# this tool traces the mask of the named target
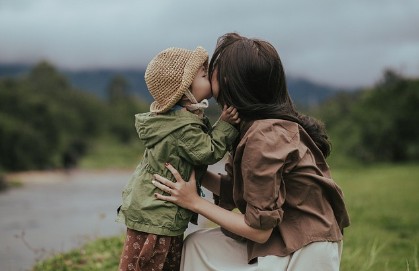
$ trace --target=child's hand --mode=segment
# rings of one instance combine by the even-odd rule
[[[239,113],[238,115],[237,109],[231,106],[227,108],[227,107],[225,104],[221,114],[220,119],[229,123],[233,125],[239,124],[240,122]]]

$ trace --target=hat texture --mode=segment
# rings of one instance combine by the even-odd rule
[[[154,100],[150,107],[150,112],[161,113],[166,112],[174,106],[178,102],[188,89],[192,83],[198,71],[203,64],[208,61],[208,52],[202,47],[198,46],[194,51],[181,48],[177,48],[171,47],[161,52],[151,60],[147,67],[145,74],[145,79],[148,89]]]

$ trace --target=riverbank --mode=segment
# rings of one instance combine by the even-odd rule
[[[130,175],[130,171],[107,170],[103,171],[82,171],[76,170],[69,172],[60,171],[46,172],[32,172],[18,173],[7,175],[7,179],[22,182],[22,187],[14,189],[8,189],[0,194],[0,245],[0,270],[10,270],[19,271],[30,270],[35,262],[60,252],[64,252],[77,247],[95,238],[120,234],[124,227],[114,222],[115,212],[120,200],[120,192]]]

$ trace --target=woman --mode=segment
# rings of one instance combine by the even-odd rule
[[[315,119],[299,114],[295,109],[287,91],[284,71],[278,53],[270,43],[262,40],[246,38],[235,33],[229,33],[219,38],[209,68],[213,94],[221,105],[236,107],[241,117],[240,137],[226,166],[227,175],[217,175],[208,171],[202,184],[216,195],[218,207],[197,195],[194,175],[186,183],[171,165],[167,165],[177,182],[155,175],[154,185],[171,195],[154,194],[157,199],[170,201],[199,214],[218,224],[221,228],[197,231],[185,239],[182,264],[184,270],[339,270],[343,229],[349,225],[349,219],[340,189],[332,179],[325,158],[330,154],[330,144],[324,127]]]

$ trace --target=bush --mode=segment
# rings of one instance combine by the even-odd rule
[[[396,162],[419,161],[419,128],[416,124],[419,117],[419,79],[408,79],[387,70],[383,80],[374,87],[349,94],[341,94],[328,101],[316,112],[326,123],[336,149],[349,156],[363,162]]]

